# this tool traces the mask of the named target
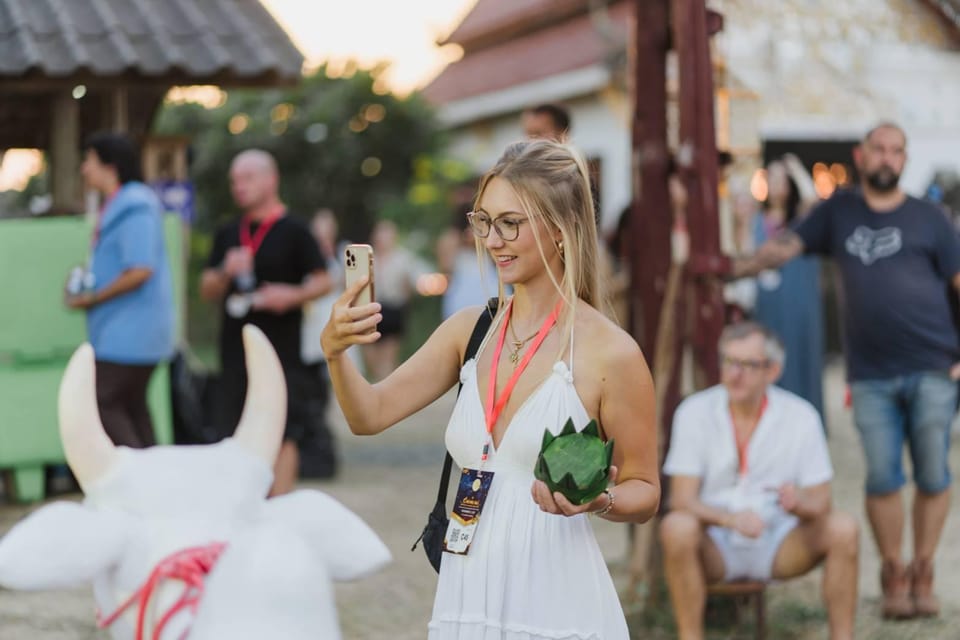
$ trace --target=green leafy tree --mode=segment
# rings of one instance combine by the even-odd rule
[[[276,157],[281,174],[281,195],[293,213],[306,216],[323,205],[337,212],[345,238],[365,240],[374,221],[389,209],[394,219],[399,210],[396,203],[407,201],[417,162],[440,153],[444,140],[430,106],[416,93],[404,98],[374,91],[379,70],[354,72],[350,77],[330,78],[323,66],[290,89],[231,91],[224,106],[210,110],[195,104],[166,105],[159,114],[154,129],[159,134],[188,135],[191,139],[191,174],[197,194],[197,229],[208,232],[237,213],[229,193],[227,171],[234,154],[253,147],[266,149]],[[404,229],[417,225],[436,226],[431,218],[445,214],[432,204],[423,208],[407,207],[398,222]]]
[[[455,198],[454,189],[468,174],[461,164],[443,157],[444,138],[430,106],[418,94],[402,97],[376,90],[380,69],[353,72],[337,78],[329,77],[323,66],[292,88],[230,91],[223,106],[211,110],[194,103],[164,105],[154,123],[154,132],[161,135],[180,135],[190,137],[190,176],[195,188],[197,217],[191,234],[188,332],[195,347],[211,362],[217,319],[199,299],[197,284],[217,226],[239,214],[230,195],[227,172],[232,158],[243,149],[261,148],[275,155],[281,175],[281,196],[293,214],[307,217],[320,207],[331,207],[339,218],[342,236],[353,241],[366,241],[375,220],[389,217],[405,232],[418,231],[407,238],[424,253],[431,252],[436,234],[450,222]],[[424,324],[435,326],[436,300],[426,314]],[[416,343],[422,336],[414,330],[409,340]]]

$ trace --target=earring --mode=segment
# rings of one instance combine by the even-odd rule
[[[559,252],[562,258],[564,255],[564,248],[563,241],[559,239],[556,244]]]

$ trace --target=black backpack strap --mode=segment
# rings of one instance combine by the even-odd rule
[[[476,356],[496,313],[499,303],[499,299],[495,297],[489,300],[485,309],[481,314],[476,323],[465,350],[463,363]],[[448,451],[445,456],[438,492],[437,503],[445,507],[450,475],[452,467],[452,458]],[[458,397],[462,387],[461,383],[458,389]]]

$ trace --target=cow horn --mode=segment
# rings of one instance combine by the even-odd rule
[[[108,471],[116,455],[116,449],[104,429],[100,419],[96,398],[94,349],[86,342],[78,348],[70,359],[60,384],[58,402],[60,434],[67,462],[84,491]]]
[[[286,419],[287,397],[285,378],[280,362],[271,344],[262,331],[250,324],[243,327],[243,340],[248,381],[246,398],[242,414],[233,439],[250,452],[265,460],[272,469],[280,448]]]

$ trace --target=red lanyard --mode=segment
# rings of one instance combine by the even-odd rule
[[[484,446],[481,461],[487,461],[493,428],[509,400],[513,390],[520,376],[525,369],[558,318],[562,303],[558,303],[551,314],[545,320],[530,347],[508,381],[498,400],[496,396],[496,383],[498,367],[512,310],[512,301],[504,316],[496,349],[493,353],[485,413],[488,438]]]
[[[739,463],[739,474],[741,478],[746,476],[748,469],[748,448],[751,437],[741,438],[733,421],[733,416],[731,411],[731,420],[738,457]],[[750,435],[752,436],[758,426],[767,407],[768,400],[765,394],[753,430]]]
[[[249,216],[244,216],[241,222],[239,232],[241,245],[250,249],[251,253],[255,256],[265,237],[272,227],[282,216],[285,210],[284,205],[278,205],[263,221],[251,238],[250,229],[252,222]]]

